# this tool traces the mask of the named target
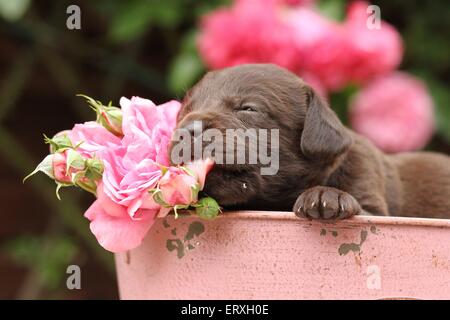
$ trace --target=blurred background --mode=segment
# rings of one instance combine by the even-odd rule
[[[395,152],[424,149],[450,154],[449,53],[450,8],[448,1],[393,0],[371,2],[380,8],[382,23],[378,24],[367,10],[369,3],[338,0],[309,1],[287,0],[194,0],[64,1],[0,0],[0,192],[2,205],[0,231],[0,299],[118,299],[112,255],[101,248],[91,234],[83,214],[93,199],[90,195],[75,189],[61,190],[62,201],[56,200],[54,182],[43,175],[37,175],[22,185],[22,180],[48,152],[42,134],[51,136],[80,122],[94,119],[94,114],[76,94],[83,93],[107,103],[110,99],[117,106],[120,97],[137,95],[151,99],[158,104],[173,98],[181,99],[186,89],[193,85],[206,70],[249,62],[268,62],[280,64],[301,76],[326,98],[347,125],[365,135],[386,152]],[[66,268],[72,264],[80,265],[82,272],[82,290],[68,290]],[[80,8],[80,29],[69,29],[67,8],[74,3]]]

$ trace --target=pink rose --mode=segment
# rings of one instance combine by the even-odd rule
[[[138,209],[153,209],[157,207],[148,191],[154,187],[161,176],[161,165],[165,166],[169,165],[168,154],[168,145],[173,131],[176,125],[176,118],[181,103],[174,101],[158,106],[154,105],[150,100],[134,97],[130,100],[123,97],[120,101],[123,113],[123,119],[122,130],[124,135],[120,146],[109,148],[100,153],[105,167],[103,177],[104,191],[113,202],[126,207],[131,218],[141,218]]]
[[[138,210],[139,219],[130,217],[126,207],[115,202],[106,194],[103,184],[100,182],[97,188],[97,199],[85,213],[85,217],[91,221],[90,226],[91,231],[96,237],[100,244],[106,249],[113,252],[119,252],[132,249],[139,246],[158,215],[163,218],[172,208],[161,207],[155,203],[151,197],[146,197],[147,205],[142,205]],[[190,204],[197,200],[197,192],[196,188],[202,189],[203,187],[206,175],[214,163],[208,159],[206,160],[199,160],[187,166],[194,173],[195,177],[190,175],[178,168],[170,167],[168,172],[161,181],[160,187],[165,199],[173,206],[179,204]]]
[[[130,249],[136,246],[141,242],[154,220],[160,209],[160,205],[155,202],[150,192],[156,185],[161,177],[161,166],[169,165],[168,156],[168,144],[176,124],[176,118],[181,104],[175,101],[158,106],[149,100],[135,97],[130,100],[123,97],[120,101],[122,112],[122,130],[124,135],[119,144],[112,144],[107,148],[102,149],[98,153],[103,162],[104,168],[102,180],[97,189],[98,200],[90,207],[85,216],[91,221],[91,230],[105,249],[115,252]]]
[[[350,120],[354,129],[374,142],[378,147],[387,152],[399,152],[419,149],[425,146],[432,136],[434,129],[434,109],[432,100],[423,83],[410,75],[401,72],[397,72],[375,80],[356,95],[350,106]]]

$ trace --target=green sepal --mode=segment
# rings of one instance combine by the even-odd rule
[[[96,181],[101,179],[103,174],[104,167],[102,162],[98,159],[94,158],[86,160],[86,164],[85,177],[89,179],[89,180]]]
[[[189,205],[175,205],[173,208],[174,213],[175,217],[175,219],[178,219],[179,213],[178,215],[178,210],[183,209],[188,209],[189,207]]]
[[[57,182],[56,183],[57,185],[55,193],[56,193],[56,196],[58,200],[62,200],[61,199],[59,192],[62,187],[70,187],[74,185],[72,184],[68,184]]]
[[[85,171],[81,171],[74,174],[72,179],[75,185],[92,194],[96,197],[96,191],[97,187],[96,183],[92,180],[88,179],[82,179],[87,176],[85,175]]]
[[[189,175],[195,178],[197,177],[196,173],[191,169],[184,166],[179,166],[180,169],[184,171]]]
[[[156,203],[162,206],[166,207],[170,207],[165,201],[163,198],[161,190],[156,188],[157,189],[150,189],[149,191],[152,195],[153,198]]]
[[[50,149],[51,153],[61,152],[62,151],[73,148],[73,145],[70,139],[67,134],[63,134],[57,135],[52,138],[47,137],[44,133],[44,141],[45,143],[50,145]]]
[[[67,158],[66,163],[66,175],[70,174],[69,173],[70,168],[73,168],[79,170],[84,170],[85,168],[85,161],[81,155],[79,153],[72,149],[68,149],[66,154]]]
[[[53,155],[51,154],[45,157],[38,165],[33,172],[32,172],[23,179],[23,183],[30,177],[37,173],[38,172],[42,172],[44,173],[51,178],[54,179],[53,166]]]

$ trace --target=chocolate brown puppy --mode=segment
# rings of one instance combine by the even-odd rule
[[[178,119],[178,127],[190,130],[194,121],[202,121],[203,130],[213,128],[224,132],[228,129],[279,129],[279,143],[271,143],[272,149],[279,157],[279,169],[275,175],[261,175],[261,164],[217,164],[207,177],[204,191],[227,209],[293,210],[298,216],[321,219],[343,219],[363,212],[374,215],[381,215],[450,218],[450,157],[432,152],[407,153],[396,155],[385,155],[368,140],[343,126],[336,115],[323,99],[316,94],[313,89],[292,73],[274,65],[258,64],[248,64],[207,73],[186,95]],[[224,145],[222,157],[226,153],[237,152]]]

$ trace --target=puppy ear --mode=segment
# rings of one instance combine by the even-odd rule
[[[308,88],[308,94],[307,111],[303,131],[301,138],[301,150],[306,157],[322,163],[329,163],[333,161],[339,156],[345,153],[349,148],[352,143],[352,138],[335,113],[311,88]]]

